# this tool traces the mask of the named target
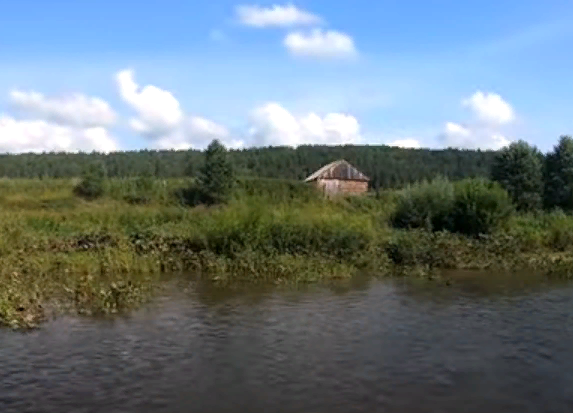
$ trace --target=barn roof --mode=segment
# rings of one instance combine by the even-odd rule
[[[345,160],[337,160],[322,167],[305,179],[305,182],[309,182],[318,179],[333,179],[348,180],[369,181],[369,178]]]

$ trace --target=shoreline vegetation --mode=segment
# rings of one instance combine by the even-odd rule
[[[440,270],[455,269],[538,270],[549,277],[570,278],[573,274],[573,218],[566,214],[568,198],[551,184],[566,167],[544,168],[544,161],[534,149],[519,143],[500,151],[494,169],[495,182],[484,178],[468,178],[453,182],[440,177],[401,188],[373,191],[367,195],[326,199],[312,187],[299,181],[261,178],[236,178],[224,147],[215,142],[210,145],[197,178],[159,179],[149,175],[132,178],[108,178],[102,164],[89,164],[81,177],[56,179],[0,179],[0,325],[21,328],[35,327],[44,320],[60,313],[106,315],[134,308],[150,298],[168,274],[188,272],[222,285],[237,283],[304,283],[345,279],[360,273],[381,276],[414,276],[440,279]],[[560,140],[560,145],[573,152],[573,142]],[[551,206],[549,196],[558,197],[558,204]],[[550,184],[539,185],[537,179]]]

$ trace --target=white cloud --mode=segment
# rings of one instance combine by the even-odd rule
[[[445,126],[444,131],[440,137],[442,144],[446,147],[450,147],[468,149],[491,149],[496,150],[508,145],[511,141],[498,131],[487,127],[469,127],[451,122],[447,122]]]
[[[299,31],[290,33],[286,36],[283,43],[290,53],[296,56],[322,58],[350,58],[354,57],[358,54],[353,39],[347,34],[331,30],[325,31],[317,28],[307,32],[303,32]]]
[[[294,115],[277,103],[271,102],[255,109],[251,114],[249,135],[252,144],[257,146],[280,145],[297,146],[303,144],[346,144],[357,143],[361,141],[360,126],[355,117],[340,113],[330,113],[322,117],[314,113],[299,117]]]
[[[463,125],[453,122],[447,122],[439,139],[445,146],[469,149],[490,149],[497,150],[509,144],[512,140],[505,136],[504,130],[511,126],[516,117],[514,110],[511,105],[502,98],[499,94],[493,93],[485,93],[481,91],[477,91],[470,97],[462,100],[462,106],[470,109],[474,117],[474,121],[468,125]]]
[[[116,75],[116,79],[121,97],[127,103],[137,112],[139,118],[132,118],[130,121],[131,128],[138,133],[151,138],[156,138],[170,133],[179,126],[183,119],[183,114],[179,102],[171,92],[164,90],[152,85],[147,85],[142,88],[135,82],[133,70],[123,70]]]
[[[322,24],[322,18],[309,12],[299,9],[291,4],[283,6],[276,5],[266,8],[254,5],[238,5],[235,10],[238,19],[241,24],[248,26],[260,28],[269,27],[286,27]]]
[[[499,94],[491,93],[483,93],[482,91],[478,91],[470,97],[462,101],[462,105],[471,109],[480,121],[489,124],[495,124],[500,125],[512,122],[515,118],[515,114],[512,106],[503,99]]]
[[[416,139],[410,138],[407,138],[403,139],[397,139],[386,144],[389,146],[399,147],[406,148],[421,148],[421,143]]]
[[[89,128],[101,126],[107,127],[115,123],[117,116],[109,104],[105,101],[96,97],[89,97],[78,93],[66,96],[56,97],[47,97],[40,93],[32,91],[27,91],[13,90],[10,94],[10,102],[16,107],[26,112],[47,120],[63,125]]]
[[[94,127],[84,128],[69,126],[64,126],[40,120],[17,120],[6,115],[0,115],[0,152],[10,152],[15,153],[28,152],[61,151],[73,152],[78,151],[90,151],[94,150],[105,152],[117,150],[117,145],[115,140],[104,127]]]
[[[471,131],[466,127],[456,123],[451,122],[447,122],[445,126],[445,133],[451,136],[468,137],[471,135]]]
[[[129,70],[124,70],[115,75],[120,93],[126,103],[138,113],[138,117],[130,119],[129,124],[134,131],[150,140],[150,146],[157,149],[184,149],[205,147],[212,139],[218,139],[224,144],[231,147],[240,146],[243,142],[232,140],[228,129],[208,119],[197,116],[188,116],[184,114],[179,102],[172,93],[153,85],[147,85],[141,89],[134,79],[134,73]]]
[[[153,142],[153,147],[157,149],[178,149],[203,148],[207,146],[213,139],[217,139],[227,147],[234,148],[243,146],[243,141],[232,138],[227,128],[208,119],[196,116],[191,116],[184,119],[180,126],[171,133],[160,137]]]

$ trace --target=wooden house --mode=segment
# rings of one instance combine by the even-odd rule
[[[320,190],[328,196],[339,194],[363,194],[367,192],[368,188],[369,178],[345,160],[338,160],[322,167],[304,180],[313,184]]]

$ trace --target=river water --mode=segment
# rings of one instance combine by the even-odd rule
[[[309,287],[305,289],[275,288],[222,290],[196,283],[179,281],[176,287],[140,311],[117,319],[59,318],[28,334],[0,330],[0,412],[103,412],[107,413],[180,412],[286,412],[307,413],[362,412],[537,412],[573,412],[573,286],[526,282],[517,277],[479,277],[463,274],[450,286],[401,280],[380,281],[364,279],[346,285]]]

